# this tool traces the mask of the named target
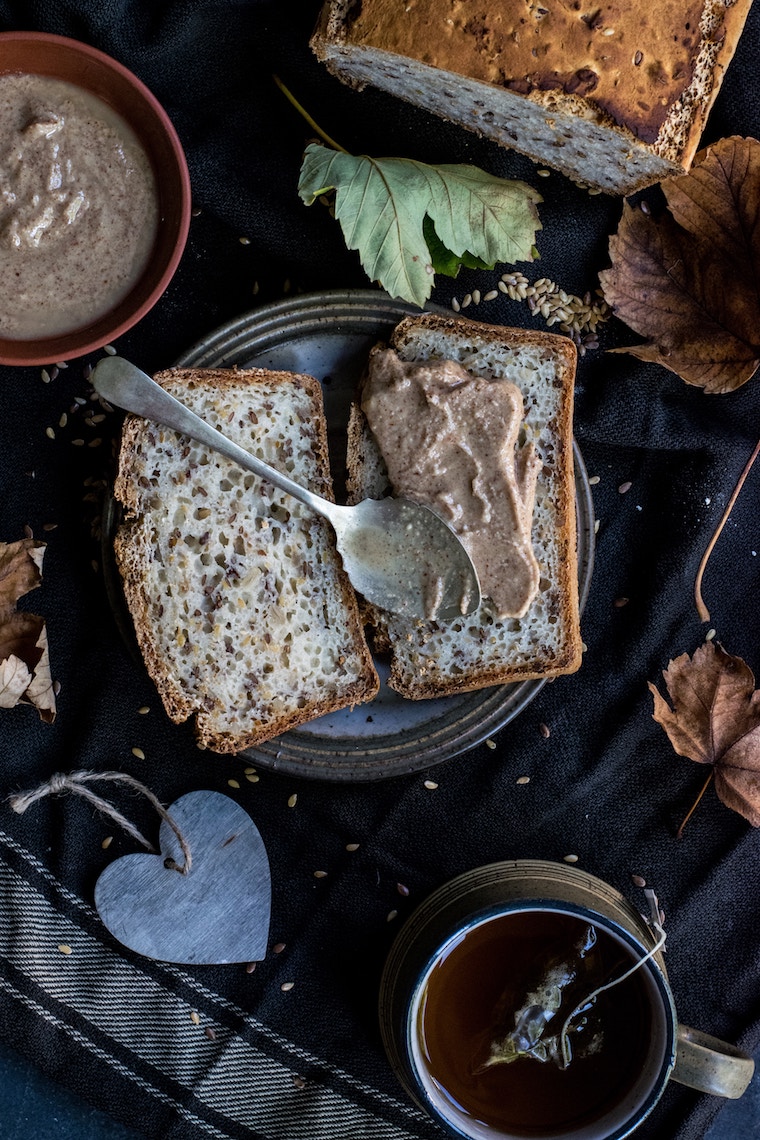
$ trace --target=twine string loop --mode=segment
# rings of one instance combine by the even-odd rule
[[[150,852],[158,853],[154,845],[144,837],[137,827],[109,802],[90,789],[89,784],[93,782],[120,782],[145,796],[174,833],[180,845],[184,861],[181,865],[169,857],[165,862],[166,866],[186,875],[190,872],[192,861],[189,845],[176,822],[150,789],[132,776],[115,771],[95,772],[82,770],[69,773],[56,773],[36,788],[10,796],[8,802],[15,813],[22,814],[34,803],[50,795],[75,794],[85,799],[104,815],[111,819]]]

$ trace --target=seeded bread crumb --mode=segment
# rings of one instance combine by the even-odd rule
[[[389,342],[404,360],[454,359],[473,375],[509,379],[522,390],[525,412],[522,439],[533,441],[542,464],[537,483],[531,538],[541,574],[538,594],[523,617],[498,620],[488,599],[471,616],[450,622],[414,622],[370,606],[365,613],[377,636],[376,648],[392,653],[389,686],[410,699],[446,696],[489,686],[575,672],[581,663],[572,432],[572,417],[576,351],[572,341],[556,334],[493,326],[465,319],[426,314],[402,320]],[[350,416],[348,450],[349,490],[352,502],[387,491],[386,468],[361,410],[355,405]]]
[[[320,715],[373,698],[379,684],[362,631],[355,596],[339,561],[330,524],[269,484],[194,441],[131,415],[124,425],[115,495],[124,507],[124,521],[115,539],[116,556],[143,657],[171,719],[179,723],[193,716],[199,746],[223,753],[242,751]],[[321,387],[312,377],[262,370],[176,370],[159,373],[155,380],[234,441],[323,496],[332,498]]]

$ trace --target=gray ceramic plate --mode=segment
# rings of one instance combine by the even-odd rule
[[[536,696],[544,681],[530,681],[442,699],[412,702],[400,697],[386,686],[387,669],[377,662],[382,684],[379,694],[371,703],[322,717],[244,753],[262,766],[305,777],[352,781],[385,778],[423,769],[469,750],[510,721]],[[336,495],[340,499],[345,469],[345,431],[349,405],[371,344],[388,334],[402,316],[419,311],[371,290],[306,295],[258,309],[222,327],[183,354],[176,364],[195,367],[254,366],[303,372],[318,377],[323,385]],[[580,604],[585,602],[592,570],[594,533],[592,500],[584,465],[576,444],[574,452],[578,525]]]

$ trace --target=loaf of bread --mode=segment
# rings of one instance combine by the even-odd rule
[[[330,524],[269,484],[198,443],[132,415],[125,420],[115,494],[125,513],[114,547],[143,657],[170,717],[177,723],[194,716],[198,745],[223,753],[241,751],[320,715],[373,698],[379,684],[360,623],[355,595],[342,569]],[[179,369],[159,373],[157,381],[232,440],[323,496],[332,496],[321,388],[315,378],[283,372]]]
[[[610,193],[626,194],[689,169],[709,112],[744,25],[752,0],[649,0],[644,5],[616,0],[602,4],[561,0],[326,0],[311,46],[336,76],[357,87],[372,84],[514,149],[581,182]]]
[[[512,381],[522,393],[524,416],[516,450],[532,445],[539,461],[531,533],[533,551],[539,567],[538,591],[523,615],[499,619],[488,597],[473,614],[450,622],[413,621],[369,606],[367,619],[375,629],[378,650],[391,652],[390,686],[404,696],[413,699],[445,696],[494,685],[574,672],[580,666],[582,645],[580,638],[572,422],[576,348],[568,338],[549,333],[504,328],[455,317],[426,314],[403,319],[392,335],[389,345],[403,361],[457,361],[471,376]],[[349,491],[353,501],[382,495],[388,488],[386,465],[358,403],[351,411],[348,446]]]

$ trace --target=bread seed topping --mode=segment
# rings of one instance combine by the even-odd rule
[[[461,539],[477,569],[483,595],[490,598],[499,618],[523,616],[539,588],[539,567],[532,549],[531,532],[536,480],[540,465],[532,444],[518,444],[524,412],[520,390],[508,380],[474,377],[454,361],[403,362],[393,350],[378,347],[372,351],[361,405],[384,460],[394,492],[428,506],[444,518]]]
[[[0,276],[5,283],[0,308],[0,336],[24,340],[63,334],[92,322],[115,307],[142,275],[154,244],[158,222],[158,199],[151,163],[128,125],[99,98],[69,83],[48,77],[28,74],[0,75]]]

